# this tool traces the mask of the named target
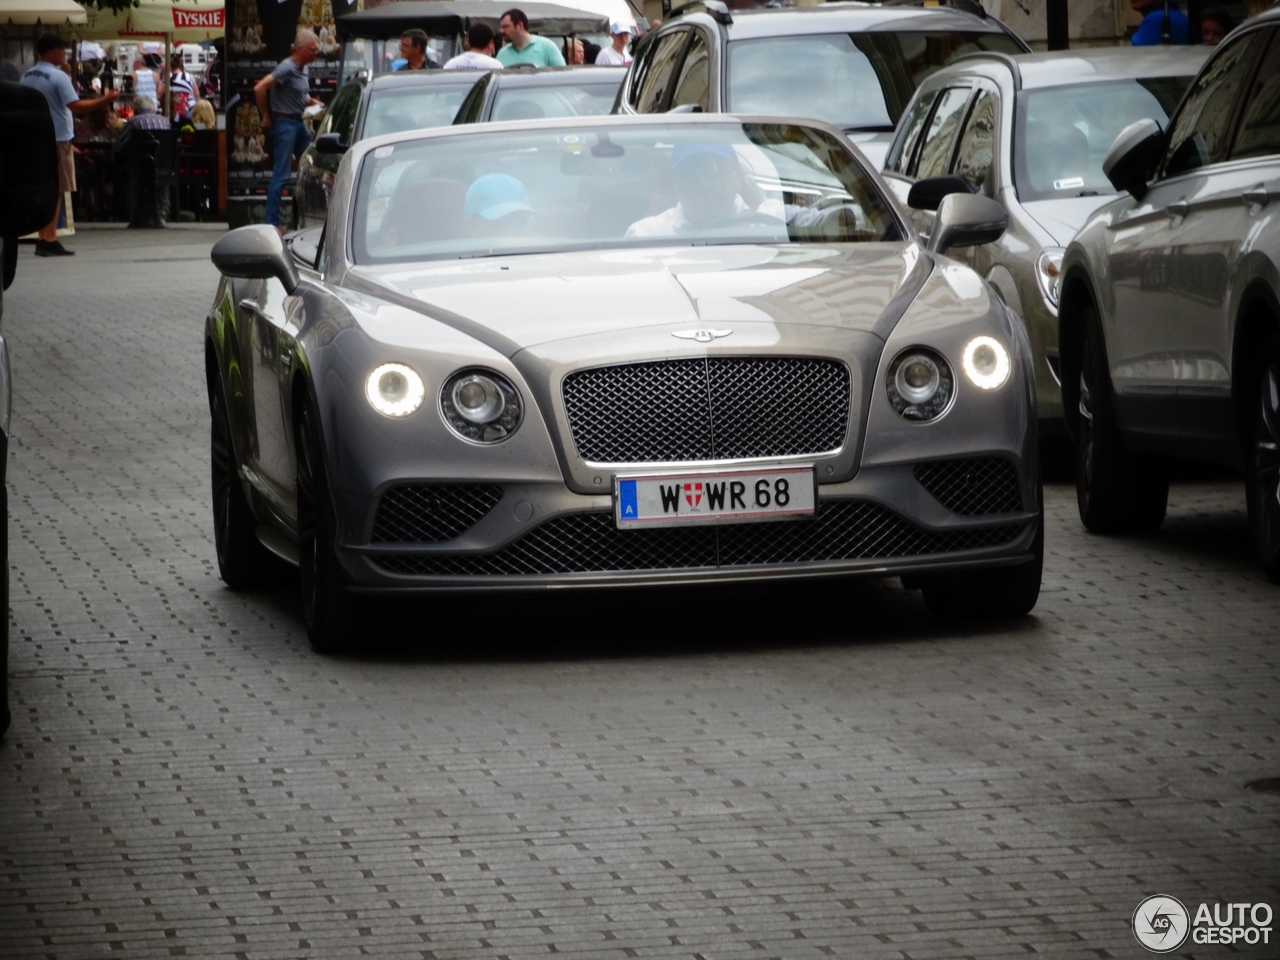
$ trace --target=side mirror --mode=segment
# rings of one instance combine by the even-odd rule
[[[972,194],[973,190],[968,181],[958,175],[944,175],[918,180],[912,185],[908,194],[907,203],[910,208],[918,210],[937,210],[944,197],[954,194]]]
[[[1103,173],[1117,191],[1127,191],[1137,200],[1141,200],[1147,192],[1148,180],[1165,147],[1166,138],[1159,125],[1155,120],[1148,118],[1134,122],[1121,130],[1106,153],[1102,166]]]
[[[996,241],[1002,236],[1008,224],[1008,214],[1002,205],[987,197],[969,194],[952,194],[945,197],[939,206],[927,248],[931,253],[942,254],[954,247],[974,246]]]
[[[278,278],[290,295],[300,285],[300,277],[291,257],[285,250],[282,239],[274,227],[267,225],[251,225],[232,230],[216,242],[211,252],[211,260],[221,273],[230,277],[252,279]]]
[[[318,153],[329,154],[342,154],[346,152],[349,146],[342,141],[340,134],[336,133],[326,133],[319,136],[315,142],[315,146]]]

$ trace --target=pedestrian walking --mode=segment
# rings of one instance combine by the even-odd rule
[[[497,53],[496,57],[506,68],[519,64],[525,64],[537,67],[564,66],[565,60],[556,44],[544,38],[530,34],[527,15],[519,8],[513,8],[501,15],[499,27],[507,42]]]
[[[320,104],[319,100],[310,96],[308,65],[319,55],[319,42],[315,33],[305,29],[297,32],[290,55],[254,86],[254,94],[261,118],[261,126],[268,136],[273,164],[273,174],[268,188],[265,221],[282,232],[280,209],[283,191],[290,178],[294,160],[300,157],[310,143],[310,136],[302,120],[302,113],[308,104]]]
[[[100,98],[83,100],[79,98],[70,79],[62,68],[66,61],[66,53],[61,37],[46,32],[37,39],[38,62],[23,75],[21,82],[25,85],[39,90],[47,100],[53,121],[57,143],[58,181],[58,204],[50,223],[39,230],[35,252],[37,256],[72,256],[74,252],[66,249],[57,238],[57,225],[66,193],[76,191],[74,156],[72,142],[74,134],[74,117],[105,109],[119,97],[116,91],[110,91]]]
[[[428,37],[424,30],[417,28],[413,28],[404,32],[400,39],[400,57],[405,64],[394,69],[402,70],[439,69],[440,64],[430,59],[427,51]]]
[[[1143,15],[1143,20],[1131,41],[1134,46],[1167,44],[1184,45],[1189,44],[1189,26],[1187,16],[1166,0],[1130,0],[1131,8]]]
[[[190,122],[198,97],[197,82],[194,77],[183,70],[183,57],[181,53],[171,54],[171,71],[169,83],[172,114],[171,118],[175,124]]]
[[[615,18],[611,23],[610,28],[612,46],[601,50],[595,58],[595,65],[629,65],[632,61],[632,56],[628,48],[632,30],[632,23]]]
[[[466,39],[467,48],[465,52],[447,61],[444,66],[446,70],[469,69],[494,70],[503,70],[503,63],[493,56],[495,35],[492,27],[483,22],[475,22],[469,28]]]
[[[148,55],[139,52],[135,58],[132,71],[133,87],[132,91],[133,95],[147,97],[157,103],[161,102],[164,89],[164,84],[157,71],[153,69],[148,61]]]

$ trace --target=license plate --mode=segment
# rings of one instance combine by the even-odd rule
[[[620,529],[659,526],[683,526],[710,523],[734,523],[792,519],[814,515],[816,500],[815,474],[812,465],[760,470],[733,470],[692,473],[655,474],[615,477],[614,492],[616,525]]]

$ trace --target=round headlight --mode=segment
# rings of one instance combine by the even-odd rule
[[[950,367],[938,353],[922,348],[911,348],[899,354],[889,366],[886,384],[886,389],[890,403],[898,414],[909,420],[923,422],[934,420],[947,411],[954,394],[954,378]]]
[[[522,419],[523,411],[520,395],[513,384],[501,375],[485,370],[468,370],[454,374],[444,384],[441,393],[441,408],[445,421],[455,433],[467,440],[482,443],[495,443],[504,440],[516,431]]]
[[[963,367],[970,380],[981,389],[990,390],[1000,387],[1008,380],[1011,367],[1008,351],[1000,342],[989,336],[979,336],[970,341],[965,348],[963,356]]]
[[[420,407],[425,396],[425,386],[420,376],[412,369],[402,364],[390,363],[379,366],[369,375],[366,385],[366,394],[370,404],[380,413],[391,418],[400,418],[411,414]]]

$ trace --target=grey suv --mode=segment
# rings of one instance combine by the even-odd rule
[[[1280,581],[1280,229],[1280,11],[1269,11],[1247,22],[1224,40],[1195,78],[1164,130],[1152,120],[1137,121],[1118,134],[1102,165],[1113,186],[1129,193],[1098,210],[1084,226],[1064,255],[1059,337],[1066,421],[1076,440],[1078,509],[1085,526],[1097,532],[1155,529],[1164,517],[1168,486],[1164,463],[1171,455],[1244,468],[1249,516],[1259,558],[1268,575]]]
[[[646,35],[622,85],[617,110],[624,113],[715,112],[804,117],[825,121],[842,129],[876,167],[881,165],[895,125],[919,84],[933,72],[965,53],[986,50],[1013,54],[1028,51],[1026,44],[995,18],[944,7],[883,6],[860,3],[830,3],[815,7],[729,11],[724,4],[712,0],[679,8],[660,28]]]
[[[900,123],[885,164],[884,177],[899,199],[908,204],[913,185],[941,177],[959,178],[933,185],[927,210],[912,213],[918,227],[928,232],[937,198],[949,189],[978,191],[999,201],[1009,213],[1009,228],[998,241],[954,253],[986,278],[1027,326],[1035,357],[1038,410],[1042,436],[1063,437],[1057,327],[1058,283],[1064,248],[1093,211],[1116,197],[1101,168],[1104,155],[1117,133],[1130,122],[1148,117],[1164,124],[1205,59],[1209,47],[1169,47],[1114,48],[1020,55],[974,54],[936,73],[921,85]]]

